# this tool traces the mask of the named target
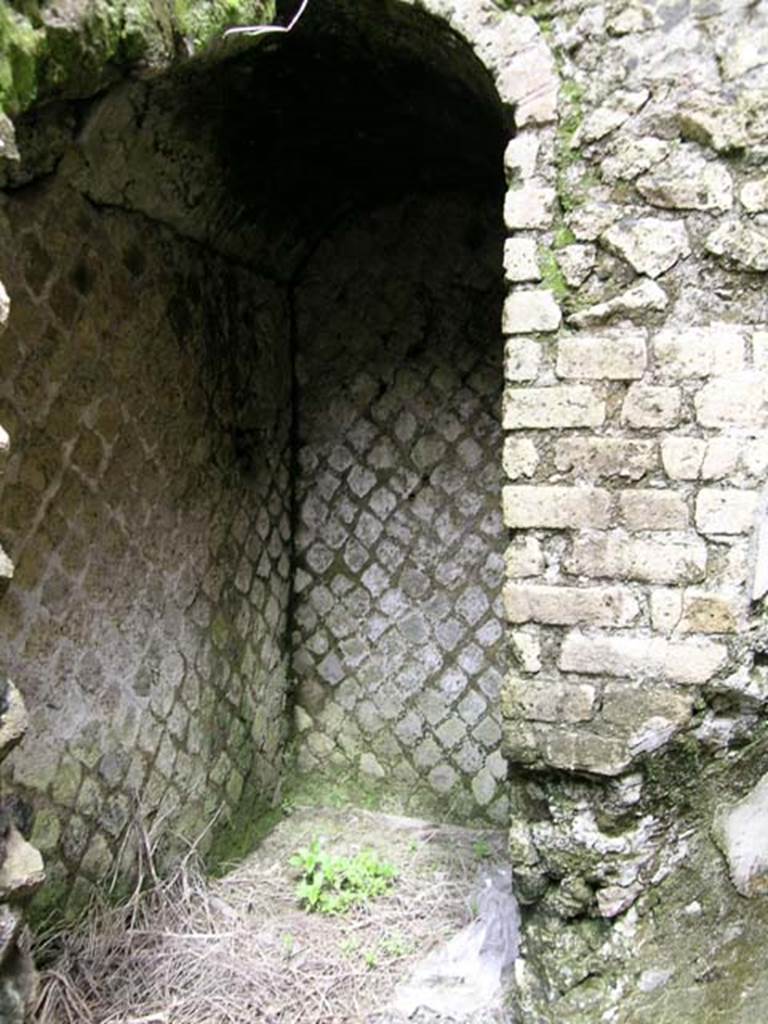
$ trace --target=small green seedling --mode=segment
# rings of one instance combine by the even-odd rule
[[[359,949],[360,941],[354,937],[350,937],[343,940],[340,944],[340,950],[342,954],[349,957]]]
[[[392,885],[397,876],[395,868],[390,864],[380,861],[372,850],[363,850],[351,858],[332,855],[321,848],[320,842],[316,837],[307,848],[300,849],[290,860],[292,866],[299,869],[301,876],[296,889],[296,896],[307,910],[330,914],[340,914],[356,906],[360,906],[381,895]]]
[[[392,958],[399,958],[408,955],[413,952],[413,946],[400,932],[394,932],[381,941],[380,946],[382,953]]]
[[[488,859],[491,855],[492,852],[490,844],[484,839],[478,839],[473,844],[474,855],[480,859]]]

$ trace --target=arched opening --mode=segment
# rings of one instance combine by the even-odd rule
[[[320,783],[383,784],[398,806],[503,821],[507,812],[497,696],[502,658],[500,460],[503,149],[510,129],[490,78],[467,44],[442,22],[408,5],[313,4],[292,34],[243,43],[164,79],[122,85],[89,108],[52,177],[8,193],[6,229],[14,247],[0,271],[15,302],[4,342],[20,370],[5,386],[0,417],[14,437],[15,453],[3,486],[4,540],[17,565],[17,580],[0,610],[10,640],[6,665],[33,708],[33,732],[13,763],[15,785],[38,809],[36,836],[64,888],[85,884],[115,862],[134,809],[188,837],[223,803],[234,830],[275,797],[296,718],[299,768]]]

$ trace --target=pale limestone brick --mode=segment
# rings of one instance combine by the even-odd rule
[[[555,467],[562,472],[574,471],[577,475],[593,480],[615,477],[623,477],[637,481],[656,466],[656,447],[653,442],[606,438],[565,437],[557,440],[554,451]]]
[[[548,124],[556,119],[558,89],[559,83],[550,49],[542,38],[531,42],[525,49],[506,60],[496,79],[496,86],[503,101],[515,107],[515,123],[518,129],[530,124]]]
[[[594,713],[596,698],[596,688],[588,683],[573,684],[559,680],[520,677],[513,673],[508,676],[503,690],[502,706],[506,715],[531,721],[559,723],[573,723],[590,720]]]
[[[626,736],[628,748],[633,756],[654,751],[666,745],[673,736],[691,720],[693,705],[691,696],[668,687],[626,684],[628,683],[608,683],[604,688],[601,709],[601,721]]]
[[[672,530],[685,529],[688,525],[688,509],[686,503],[679,494],[669,490],[637,489],[620,492],[620,509],[621,517],[626,528],[633,531],[654,530]]]
[[[511,479],[517,479],[521,477],[530,478],[534,473],[539,463],[539,457],[535,444],[529,439],[517,439],[513,437],[507,437],[504,444],[503,455],[503,466],[506,476]]]
[[[562,312],[551,291],[544,289],[527,289],[510,293],[504,303],[502,319],[502,331],[507,335],[556,331],[562,319]]]
[[[696,415],[699,423],[706,427],[718,428],[741,427],[768,427],[768,382],[764,373],[747,370],[721,377],[711,381],[704,385],[695,398]]]
[[[508,621],[515,623],[535,622],[544,624],[614,626],[618,627],[627,626],[635,620],[639,613],[638,603],[626,587],[599,587],[581,588],[555,585],[522,584],[506,583],[504,589],[504,604]]]
[[[10,452],[10,438],[6,430],[0,425],[0,472],[4,464],[7,459]]]
[[[762,479],[768,471],[768,437],[759,437],[748,442],[743,446],[741,454],[741,464],[744,470],[748,474]]]
[[[508,190],[505,197],[504,212],[506,226],[511,230],[530,229],[542,229],[551,225],[553,208],[556,196],[555,190],[549,187],[530,184],[526,184],[521,187]]]
[[[661,379],[676,380],[693,377],[704,377],[716,374],[724,374],[741,370],[744,364],[748,328],[733,324],[717,323],[709,326],[665,328],[656,335],[651,344],[656,363],[656,369]]]
[[[668,270],[681,258],[690,254],[690,246],[684,220],[664,220],[654,217],[633,218],[628,217],[614,224],[603,234],[601,239],[607,248],[624,259],[640,274],[655,278]]]
[[[736,471],[742,451],[745,446],[745,442],[732,438],[723,437],[714,438],[707,443],[705,456],[701,469],[701,479],[720,479]]]
[[[560,725],[548,729],[541,739],[543,743],[546,763],[553,767],[570,772],[582,771],[600,775],[611,776],[618,775],[628,767],[632,758],[624,741],[585,731],[568,732]]]
[[[0,547],[0,579],[8,580],[13,578],[14,572],[14,564],[2,547]]]
[[[768,175],[758,179],[746,182],[742,187],[740,193],[740,200],[745,209],[751,213],[764,212],[768,210]]]
[[[505,350],[504,373],[506,380],[516,382],[535,380],[537,376],[541,360],[541,345],[526,336],[514,336],[506,340]]]
[[[666,473],[670,478],[678,480],[693,480],[698,478],[706,452],[707,446],[706,441],[695,438],[677,436],[664,438],[661,446],[662,462]]]
[[[735,587],[746,587],[751,577],[751,537],[746,535],[732,535],[727,545],[718,546],[713,555],[706,579],[707,586],[729,590]]]
[[[544,388],[506,388],[503,400],[503,425],[505,429],[540,429],[601,426],[605,419],[605,402],[597,396],[588,385],[563,385]]]
[[[537,673],[541,668],[541,642],[538,630],[530,628],[513,630],[510,634],[512,646],[512,651],[522,669],[529,673]]]
[[[763,372],[768,370],[768,331],[754,331],[752,338],[753,360],[754,368]]]
[[[566,378],[625,380],[642,378],[647,363],[646,342],[646,332],[635,327],[587,334],[569,335],[561,337],[559,341],[556,371],[558,376]]]
[[[603,535],[594,534],[577,536],[564,564],[566,573],[594,578],[624,578],[659,583],[697,582],[703,579],[707,564],[707,550],[705,542],[701,538],[683,539],[674,538],[652,539],[629,538],[621,532],[610,532]]]
[[[505,150],[504,159],[505,170],[509,181],[518,179],[523,181],[534,177],[536,171],[536,165],[540,144],[538,135],[534,132],[529,131],[517,135],[509,141]]]
[[[650,602],[651,623],[655,631],[664,635],[670,635],[676,628],[682,615],[683,599],[683,593],[680,589],[664,588],[651,591]]]
[[[720,480],[735,474],[744,474],[762,479],[768,469],[768,439],[754,436],[749,438],[721,436],[706,441],[695,438],[679,437],[664,439],[663,450],[669,449],[667,474],[673,478],[686,479]]]
[[[749,532],[754,524],[759,497],[757,492],[747,490],[704,488],[699,492],[696,502],[695,520],[697,528],[702,532],[708,534],[740,534]]]
[[[544,558],[540,543],[536,538],[529,536],[515,537],[508,546],[505,552],[505,571],[507,576],[511,578],[523,578],[542,575],[544,567]]]
[[[633,427],[641,427],[658,428],[675,426],[679,420],[680,412],[680,392],[678,388],[640,384],[632,384],[629,389],[622,408],[622,421]]]
[[[581,527],[604,528],[609,525],[611,506],[611,493],[597,488],[581,487],[554,487],[518,485],[505,485],[503,489],[503,513],[505,525],[515,529],[537,527],[551,529],[568,529]]]
[[[536,241],[532,238],[520,237],[514,237],[506,240],[504,248],[504,266],[506,279],[511,282],[531,282],[541,280],[542,276],[538,261]]]
[[[561,670],[590,674],[602,674],[611,676],[654,680],[661,678],[687,685],[701,684],[710,679],[727,664],[728,647],[708,640],[671,641],[660,637],[631,637],[615,635],[590,635],[574,630],[565,636],[558,663]]]
[[[703,590],[688,589],[684,592],[682,614],[677,629],[681,633],[725,634],[738,632],[745,613],[745,602],[737,599],[733,595]]]

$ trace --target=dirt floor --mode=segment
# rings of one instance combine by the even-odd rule
[[[473,830],[357,810],[297,808],[271,832],[252,855],[222,878],[206,881],[190,857],[173,878],[156,884],[121,908],[92,913],[84,930],[59,936],[48,946],[49,962],[44,973],[38,1016],[40,1024],[357,1024],[381,1024],[399,1019],[387,1008],[396,987],[426,955],[470,922],[477,911],[472,895],[477,878],[493,864],[506,862],[504,832]],[[293,855],[317,839],[321,850],[350,857],[369,849],[397,873],[382,895],[339,915],[312,913],[300,908],[295,892],[301,871],[289,864]]]

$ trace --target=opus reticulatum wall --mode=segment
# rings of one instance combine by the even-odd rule
[[[514,12],[471,1],[425,5],[472,48],[491,76],[509,138],[505,150],[502,439],[495,413],[492,342],[481,320],[450,336],[472,286],[466,248],[454,292],[422,273],[420,299],[401,306],[415,320],[429,312],[432,338],[411,353],[418,331],[387,323],[387,304],[365,320],[369,335],[356,351],[343,303],[317,325],[333,291],[389,294],[376,269],[370,205],[349,225],[335,205],[322,233],[294,260],[311,205],[290,211],[286,233],[261,228],[258,217],[221,216],[223,196],[233,180],[205,147],[215,134],[177,137],[189,160],[168,166],[158,145],[120,146],[139,123],[162,135],[162,103],[141,85],[104,97],[42,194],[8,191],[5,221],[38,255],[25,265],[21,247],[0,266],[19,325],[5,335],[4,360],[19,368],[32,331],[66,333],[89,301],[105,332],[92,351],[100,375],[120,348],[103,346],[114,321],[78,267],[40,274],[59,218],[18,222],[19,204],[57,209],[59,178],[99,208],[92,249],[101,254],[150,217],[158,255],[169,229],[202,247],[207,285],[218,260],[239,260],[272,318],[266,334],[287,339],[287,364],[264,344],[271,385],[286,383],[289,416],[245,425],[249,443],[269,429],[277,444],[259,503],[275,510],[260,532],[233,484],[221,530],[244,535],[213,562],[228,624],[262,570],[265,603],[254,606],[269,658],[281,657],[280,694],[246,676],[236,718],[245,724],[266,699],[276,731],[290,680],[295,686],[299,765],[314,772],[348,769],[430,788],[463,812],[511,813],[511,857],[520,895],[531,907],[518,979],[519,1004],[537,1019],[637,1020],[628,995],[651,1002],[670,981],[652,965],[631,990],[627,964],[633,944],[656,949],[647,913],[683,869],[717,882],[721,903],[688,900],[686,914],[724,920],[733,912],[725,864],[742,896],[760,892],[760,859],[743,875],[729,837],[730,804],[750,789],[765,768],[761,730],[766,689],[760,604],[766,585],[763,488],[768,470],[768,344],[764,274],[768,267],[768,124],[765,113],[768,30],[762,6],[736,1],[517,4]],[[55,436],[58,461],[36,468],[32,457],[63,384],[54,342],[38,352],[38,377],[7,387],[7,425],[22,447],[5,486],[11,498],[3,535],[13,557],[21,535],[48,539],[19,560],[18,595],[3,613],[18,632],[9,662],[20,685],[26,664],[44,664],[46,681],[31,699],[48,735],[61,736],[43,692],[58,678],[48,621],[68,614],[67,591],[50,581],[75,571],[84,587],[90,578],[59,537],[47,506],[70,470],[79,487],[104,493],[110,525],[121,519],[100,485],[116,450],[86,400],[72,425],[91,445]],[[455,588],[441,580],[446,536],[427,506],[443,480],[442,511],[485,481],[454,536],[485,539]],[[190,415],[203,439],[217,436],[201,382],[199,407],[179,402],[168,430],[139,431],[135,450],[161,468],[179,461],[173,438]],[[513,663],[499,694],[463,666],[480,632],[504,616]],[[182,336],[205,339],[204,319],[148,303],[135,314],[137,343],[151,330],[170,351]],[[63,854],[69,819],[87,819],[81,796],[111,748],[107,742],[55,816]],[[382,472],[410,472],[427,492],[405,514]],[[46,787],[34,779],[36,737],[13,771],[37,801]],[[469,382],[471,394],[455,436],[440,433],[438,422]],[[493,446],[505,476],[499,534],[491,508]],[[171,289],[187,258],[175,253],[171,272],[159,262],[152,288]],[[237,343],[235,404],[253,389]],[[504,742],[476,740],[477,723],[497,724],[504,717]],[[503,614],[493,575],[504,529]],[[219,645],[238,660],[252,625]],[[69,706],[61,719],[75,729],[99,719]],[[403,208],[387,196],[396,218],[379,228],[383,253]],[[268,796],[277,777],[278,741],[270,751],[274,775],[256,785]],[[496,636],[484,658],[500,674],[503,656]],[[13,488],[28,502],[32,521],[14,515]],[[162,586],[144,602],[150,611],[174,595]],[[102,403],[103,379],[76,368]],[[486,314],[493,295],[492,267],[480,289]],[[105,562],[94,561],[92,587],[105,588]],[[73,533],[83,533],[79,500],[72,498]],[[46,609],[44,629],[29,621],[34,608]],[[203,640],[182,615],[192,648]],[[174,356],[183,370],[195,341]],[[136,419],[121,395],[126,430]],[[114,622],[113,595],[98,593]],[[316,252],[335,269],[312,269]],[[744,933],[761,922],[750,908]],[[471,432],[485,415],[482,443]],[[211,484],[191,504],[211,500]],[[457,665],[465,681],[449,688]],[[125,472],[114,488],[125,500]]]

